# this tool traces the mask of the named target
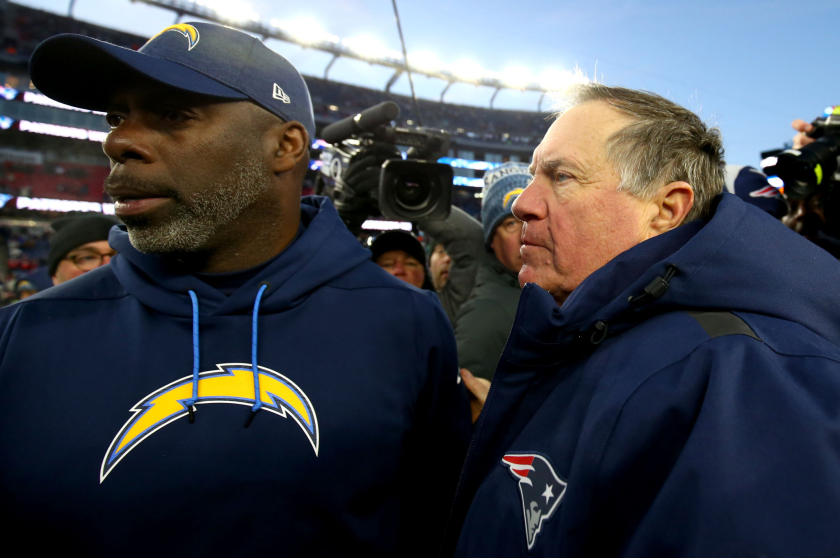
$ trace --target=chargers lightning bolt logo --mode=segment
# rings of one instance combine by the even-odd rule
[[[514,453],[505,455],[502,460],[502,464],[509,467],[511,475],[517,480],[521,497],[525,524],[526,541],[528,550],[532,549],[544,523],[549,520],[559,506],[565,493],[567,483],[558,477],[549,461],[540,454],[518,454]]]
[[[170,31],[174,31],[184,36],[189,42],[188,50],[192,50],[197,44],[200,38],[199,32],[193,25],[187,24],[178,24],[167,27],[152,37],[146,44],[151,42],[164,33]]]
[[[188,409],[184,401],[190,399],[192,392],[192,376],[186,376],[159,389],[144,398],[131,409],[134,414],[125,424],[113,440],[103,460],[100,473],[100,484],[127,454],[149,436],[174,421],[188,415]],[[295,420],[307,437],[317,457],[319,445],[319,433],[317,417],[311,403],[305,393],[291,380],[270,369],[259,367],[260,381],[260,397],[264,410],[284,417],[288,414]],[[251,364],[218,364],[216,370],[199,373],[197,405],[208,403],[226,403],[252,406],[255,400],[253,376]]]

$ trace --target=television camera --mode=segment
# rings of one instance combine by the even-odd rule
[[[450,214],[453,183],[453,171],[451,166],[434,162],[449,150],[450,134],[442,130],[421,127],[409,128],[390,125],[400,113],[397,103],[387,101],[323,128],[322,138],[328,145],[321,153],[322,166],[316,180],[315,193],[331,198],[341,218],[354,234],[358,234],[365,219],[380,215],[390,220],[413,221],[424,219],[444,219]],[[398,146],[408,147],[406,155],[402,155]]]

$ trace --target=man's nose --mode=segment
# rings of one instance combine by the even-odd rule
[[[511,207],[511,211],[516,218],[523,222],[527,222],[533,219],[544,219],[547,215],[546,205],[543,198],[544,194],[541,190],[545,189],[534,179],[518,196]]]
[[[110,132],[103,143],[103,150],[113,163],[124,164],[132,160],[144,163],[152,163],[153,159],[150,143],[150,137],[153,132],[144,123],[141,117],[132,115],[126,118]]]
[[[404,275],[405,273],[405,268],[402,262],[400,261],[396,261],[394,265],[394,275]]]

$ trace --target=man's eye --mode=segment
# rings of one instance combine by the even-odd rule
[[[107,123],[111,128],[115,128],[121,124],[123,120],[123,117],[115,114],[108,114],[105,118]]]
[[[567,180],[571,178],[569,175],[561,172],[558,172],[555,176],[555,182],[558,183],[563,183],[567,181]]]
[[[98,257],[87,255],[88,256],[80,255],[75,258],[77,263],[89,263],[95,261]]]
[[[185,111],[180,109],[169,109],[163,112],[163,119],[170,122],[182,122],[188,119],[188,117]]]

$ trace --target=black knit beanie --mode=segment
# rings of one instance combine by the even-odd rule
[[[380,235],[371,243],[372,259],[374,262],[383,254],[389,251],[396,250],[402,250],[417,260],[420,264],[425,266],[426,261],[425,252],[421,243],[410,233],[400,230],[391,230]]]
[[[121,221],[115,217],[99,214],[88,214],[84,215],[72,216],[59,219],[51,224],[55,232],[50,241],[50,250],[47,260],[49,275],[53,276],[61,260],[72,250],[87,243],[107,240],[110,229]]]

